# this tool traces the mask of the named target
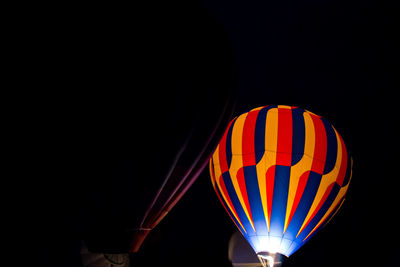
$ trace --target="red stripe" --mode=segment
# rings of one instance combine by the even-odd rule
[[[278,108],[278,128],[277,157],[276,161],[278,165],[287,166],[291,166],[292,148],[292,136],[293,132],[292,119],[292,110],[290,109]]]
[[[275,175],[275,166],[277,165],[270,166],[266,173],[266,187],[267,201],[268,217],[269,219],[271,218],[272,202],[273,198],[273,194]]]
[[[221,175],[219,179],[220,179],[220,188],[222,189],[223,193],[227,200],[230,206],[231,208],[232,206],[231,212],[234,213],[234,214],[241,224],[243,223],[240,220],[239,216],[238,216],[236,211],[233,205],[228,193],[225,185],[223,180],[223,176]]]
[[[347,162],[348,158],[347,157],[347,150],[344,143],[344,142],[340,135],[339,137],[342,148],[342,158],[339,173],[337,178],[337,182],[341,187],[343,184],[343,182],[346,174],[347,166],[348,165]]]
[[[311,114],[311,117],[313,121],[315,132],[315,145],[312,165],[311,170],[319,174],[323,174],[324,169],[325,165],[327,149],[327,138],[325,128],[322,121],[318,116]]]
[[[305,229],[309,223],[314,217],[318,212],[322,206],[325,202],[331,191],[334,186],[335,183],[331,183],[333,184],[329,185],[324,194],[318,205],[312,214],[309,218],[305,225],[303,229]]]
[[[256,110],[248,113],[244,124],[242,140],[242,154],[247,156],[243,157],[243,166],[253,166],[256,164],[255,155],[254,139],[256,122],[259,111],[260,110]]]
[[[322,221],[318,222],[318,223],[316,227],[318,228],[314,228],[303,241],[303,242],[310,237],[311,234],[316,230],[322,226],[323,226],[323,223],[327,220],[325,219],[329,218],[332,213],[332,212],[336,212],[332,214],[334,215],[336,213],[338,206],[339,208],[341,204],[344,200],[343,196],[342,198],[328,214],[327,212],[324,216],[326,217],[320,220]],[[329,222],[328,220],[327,223]],[[326,215],[328,216],[325,216]]]
[[[310,172],[311,171],[306,171],[308,172],[303,173],[300,178],[296,192],[293,204],[290,215],[288,220],[287,224],[288,226],[292,218],[293,217],[299,203],[305,188]]]
[[[230,127],[234,120],[232,120],[229,124],[219,144],[219,164],[220,162],[221,173],[224,173],[229,170],[229,168],[226,155],[226,145],[227,135]]]
[[[250,205],[248,200],[248,196],[245,182],[245,178],[243,168],[240,168],[237,174],[237,177],[239,185],[240,190],[242,195],[248,212],[251,219],[252,222],[253,220],[251,212]]]

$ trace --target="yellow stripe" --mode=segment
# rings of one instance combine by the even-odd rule
[[[268,216],[268,207],[266,187],[266,172],[271,166],[276,165],[277,136],[278,126],[278,113],[276,108],[272,108],[267,112],[265,128],[265,151],[263,156],[259,163],[256,166],[259,187],[264,214],[267,224],[268,232],[270,225],[270,219]]]
[[[267,113],[266,121],[265,138],[265,150],[269,152],[274,152],[274,154],[276,154],[277,150],[278,127],[278,109],[276,108],[272,108],[274,109],[270,109]],[[274,164],[276,164],[276,155],[275,155],[275,159],[274,161],[272,157],[269,162],[275,162]]]
[[[268,166],[267,163],[266,158],[266,154],[264,151],[264,154],[261,160],[257,163],[256,168],[259,187],[260,193],[265,219],[267,223],[268,230],[269,232],[269,222],[267,209],[267,205],[266,184],[266,173],[267,167],[272,166],[268,162]],[[251,111],[254,111],[259,110],[265,107],[265,106],[257,108],[256,108]],[[268,122],[267,121],[266,126],[267,127],[268,126]],[[265,146],[263,149],[265,150]]]
[[[303,115],[305,123],[305,133],[306,131],[305,139],[305,143],[304,154],[310,157],[311,158],[313,158],[314,154],[315,146],[315,129],[313,121],[310,114],[306,113],[303,113]]]
[[[233,211],[234,209],[232,208],[227,200],[227,197],[225,196],[220,184],[220,178],[222,174],[219,162],[219,150],[220,146],[218,145],[213,155],[214,174],[216,181],[216,185],[217,185],[226,204],[231,211],[234,215],[238,221],[239,221],[234,212]]]
[[[234,123],[232,131],[231,144],[232,150],[232,154],[237,155],[242,155],[242,140],[244,124],[247,116],[247,113],[246,113],[239,116]]]
[[[219,177],[222,175],[219,160],[219,148],[220,146],[218,145],[213,155],[213,160],[214,172],[215,180],[218,181]]]
[[[312,155],[314,154],[315,140],[315,131],[313,122],[311,117],[308,113],[304,113],[305,133],[305,147],[304,154],[301,160],[293,166],[291,167],[290,176],[288,196],[286,215],[285,219],[284,234],[288,226],[288,221],[293,205],[298,185],[301,175],[307,171],[311,170],[312,162],[313,162]]]
[[[212,155],[214,165],[220,165],[219,158],[219,150],[220,146],[218,145],[215,150],[213,156]]]
[[[219,166],[220,165],[216,166],[214,163],[214,171],[219,170],[219,176],[216,175],[218,173],[216,172],[215,171],[216,182],[217,185],[219,190],[220,191],[223,198],[227,206],[230,210],[233,215],[239,223],[242,228],[246,233],[246,231],[238,217],[236,215],[234,211],[234,209],[229,203],[227,199],[227,196],[225,196],[224,192],[222,189],[220,182],[221,172]]]
[[[215,172],[214,174],[212,159],[210,159],[209,164],[209,168],[210,176],[213,188],[215,189],[213,190],[216,190],[215,185]]]
[[[299,233],[302,231],[308,221],[320,202],[326,191],[329,186],[336,181],[339,171],[338,165],[339,163],[339,168],[342,158],[342,146],[339,138],[340,138],[338,134],[335,129],[335,131],[337,140],[337,156],[335,166],[332,171],[327,174],[323,175],[321,179],[321,182],[313,202],[305,219],[299,231]]]
[[[238,170],[243,167],[242,150],[243,130],[245,121],[248,113],[245,113],[238,117],[236,120],[232,130],[232,136],[231,140],[232,150],[232,158],[229,170],[230,176],[237,195],[244,211],[255,232],[255,228],[251,219],[250,214],[246,206],[242,193],[241,193],[237,177]]]
[[[308,110],[305,110],[307,114],[311,114],[319,118],[320,118],[322,117]]]
[[[314,231],[320,227],[320,226],[331,213],[334,209],[339,203],[342,199],[346,193],[348,188],[348,185],[342,188],[341,188],[337,196],[331,206],[320,221],[306,237],[303,241],[307,239]]]
[[[260,110],[266,106],[260,106],[262,107],[258,107],[251,110],[250,112]]]
[[[341,139],[340,135],[333,126],[332,128],[334,129],[337,140],[337,147],[338,145],[337,153],[338,153],[335,164],[335,167],[339,173],[339,171],[341,166],[342,161],[342,157],[343,151]],[[336,176],[335,180],[336,182],[336,178],[337,178]],[[347,164],[347,162],[344,163]]]
[[[343,197],[343,201],[342,199],[339,205],[339,206],[334,213],[329,219],[326,223],[325,225],[329,224],[329,223],[338,212],[341,208],[341,207],[343,204],[345,200],[345,197]]]
[[[278,109],[292,109],[292,107],[291,106],[283,105],[278,105]]]

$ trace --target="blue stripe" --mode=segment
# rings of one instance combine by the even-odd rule
[[[324,170],[324,174],[326,174],[332,171],[335,165],[337,156],[337,140],[335,132],[332,126],[326,119],[322,118],[321,119],[325,128],[325,130],[327,138],[327,147],[326,160]]]
[[[321,181],[322,175],[314,172],[310,172],[304,191],[296,210],[290,223],[285,233],[284,237],[289,239],[294,240],[304,221],[314,200],[316,194]]]
[[[268,231],[261,199],[257,175],[257,171],[255,166],[247,166],[243,168],[245,180],[246,187],[249,201],[250,208],[253,220],[254,225],[257,233],[257,235],[268,235]]]
[[[315,231],[305,240],[304,239],[304,243],[311,239],[318,231],[320,229],[322,229],[330,220],[335,214],[340,207],[342,202],[344,201],[344,197],[338,204],[332,212],[320,226],[318,230]]]
[[[293,242],[289,248],[288,253],[287,251],[288,255],[286,256],[290,256],[291,255],[299,249],[304,243],[300,241],[296,240],[297,241]]]
[[[240,223],[239,223],[234,215],[225,201],[220,190],[218,186],[215,187],[217,191],[216,191],[220,198],[223,202],[223,204],[230,215],[231,217],[234,221],[237,227],[241,230],[244,235],[245,233],[245,232],[243,228],[241,227]]]
[[[326,213],[331,206],[338,193],[339,193],[340,187],[337,183],[335,183],[329,195],[324,203],[320,209],[314,217],[310,222],[303,230],[298,237],[299,240],[303,240],[315,227],[320,221]]]
[[[254,235],[255,233],[240,202],[237,195],[231,180],[229,172],[225,172],[223,175],[223,179],[229,196],[235,209],[238,216],[241,221],[244,228],[245,228],[248,235]]]
[[[343,197],[339,202],[335,208],[333,210],[329,216],[327,216],[326,220],[321,224],[321,228],[325,226],[331,219],[336,213],[340,208],[342,204],[343,201],[344,203],[345,198]],[[310,237],[312,236],[311,234]]]
[[[304,110],[297,108],[296,108],[292,110],[293,131],[292,144],[292,160],[291,165],[293,166],[300,161],[303,156],[304,152],[305,140],[305,128],[304,115],[303,117]]]
[[[265,138],[266,118],[267,114],[270,109],[276,107],[276,105],[271,105],[265,107],[260,110],[256,120],[255,131],[255,136],[254,143],[256,155],[256,165],[261,160],[264,154],[265,150]]]
[[[275,236],[282,237],[283,233],[285,218],[287,202],[290,174],[290,166],[283,166],[277,165],[275,171],[275,176],[274,185],[272,206],[270,226],[270,236]]]

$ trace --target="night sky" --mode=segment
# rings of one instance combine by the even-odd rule
[[[92,200],[106,193],[104,185],[96,187],[96,178],[87,178],[102,171],[92,169],[94,154],[86,144],[96,132],[105,130],[95,143],[101,147],[115,137],[123,147],[126,136],[117,131],[139,132],[145,143],[162,132],[147,135],[146,128],[129,121],[140,113],[143,120],[150,118],[155,122],[175,104],[184,106],[192,101],[206,109],[208,102],[201,99],[234,95],[236,102],[233,117],[253,108],[270,104],[294,105],[311,111],[329,120],[342,136],[354,160],[353,175],[344,204],[332,221],[289,259],[286,266],[395,266],[399,246],[397,181],[398,137],[394,128],[399,121],[397,113],[397,47],[394,40],[399,31],[394,1],[341,1],[337,0],[315,1],[221,1],[203,0],[198,2],[151,3],[135,6],[100,5],[68,8],[61,20],[56,18],[59,11],[42,25],[61,23],[43,30],[42,35],[54,34],[53,42],[44,51],[49,78],[45,85],[54,88],[52,102],[40,107],[41,120],[36,124],[38,136],[44,140],[50,167],[43,163],[40,167],[49,175],[38,180],[40,204],[36,219],[41,241],[41,258],[46,266],[72,266],[77,258],[76,247],[93,221],[88,210],[105,200]],[[206,167],[195,183],[166,217],[149,235],[135,259],[136,266],[231,266],[228,259],[228,241],[236,229],[213,190]],[[132,126],[111,129],[114,119]],[[107,114],[113,114],[102,129],[98,128]],[[123,203],[123,213],[129,213],[130,203]],[[50,132],[46,131],[49,122],[55,123]],[[191,118],[188,114],[184,119],[190,124]],[[143,179],[145,171],[141,170],[139,179]],[[165,153],[154,151],[161,158]],[[112,150],[117,153],[126,151]]]

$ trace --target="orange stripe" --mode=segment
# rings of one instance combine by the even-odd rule
[[[334,209],[335,211],[336,206],[340,203],[340,205],[336,212],[338,211],[343,203],[343,201],[342,201],[340,202],[339,202],[332,206],[324,216],[321,220],[314,228],[303,240],[303,242],[314,232],[316,231],[327,218],[332,212]]]
[[[212,158],[213,159],[213,163],[214,179],[214,184],[217,184],[218,180],[217,180],[222,174],[219,162],[219,146],[217,146],[217,147]]]
[[[236,226],[243,235],[245,234],[242,232],[245,231],[246,233],[246,231],[243,227],[240,221],[238,221],[240,224],[240,226],[236,224],[236,222],[228,210],[228,208],[225,204],[223,200],[221,198],[218,192],[216,191],[217,196],[221,203],[224,208],[231,219],[235,224]],[[241,230],[243,229],[243,231]]]
[[[319,222],[314,228],[307,236],[303,241],[313,232],[317,229],[318,229],[321,224],[323,223],[336,207],[344,197],[347,191],[348,187],[348,185],[342,188],[341,188],[331,206],[320,221]],[[299,234],[301,231],[300,229]]]
[[[215,190],[215,178],[214,169],[212,159],[212,157],[209,162],[209,169],[211,180],[214,190]]]
[[[307,171],[300,177],[297,188],[296,193],[291,210],[286,225],[285,223],[284,232],[285,234],[286,230],[286,229],[288,225],[289,225],[292,218],[293,217],[297,207],[303,194],[308,178],[310,172],[308,171]]]
[[[273,157],[268,157],[269,162],[274,165],[276,164],[277,141],[278,139],[278,110],[275,108],[273,108],[268,111],[266,120],[265,141],[265,150],[269,152],[273,152],[273,154],[271,153],[267,153],[268,156],[272,156]]]
[[[266,196],[264,200],[267,203],[263,203],[264,209],[264,213],[266,209],[266,218],[268,229],[269,230],[271,215],[273,190],[275,173],[275,169],[277,154],[278,124],[278,108],[271,108],[267,113],[266,119],[265,140],[265,153],[262,161],[265,162],[265,174],[261,176],[261,180],[265,178],[265,188],[261,189],[266,191]],[[264,182],[260,183],[264,185]]]
[[[258,182],[263,210],[265,220],[267,223],[267,228],[269,231],[269,224],[270,222],[268,214],[267,186],[267,182],[266,175],[268,169],[272,166],[276,164],[275,156],[276,158],[276,153],[268,150],[266,146],[268,138],[268,132],[271,127],[268,123],[273,121],[267,119],[269,111],[268,111],[265,118],[266,122],[265,123],[265,130],[264,128],[265,133],[264,147],[262,148],[256,148],[260,151],[264,150],[263,156],[256,166]],[[260,110],[265,107],[260,107],[259,110]]]
[[[232,158],[231,163],[229,169],[231,180],[240,203],[250,223],[255,231],[254,225],[250,211],[250,210],[246,204],[249,201],[244,196],[240,187],[238,179],[238,172],[243,166],[243,154],[242,150],[243,146],[242,147],[243,139],[243,132],[245,121],[246,121],[247,113],[244,113],[238,117],[235,121],[233,125],[231,141],[232,153]]]
[[[223,197],[225,201],[228,205],[229,208],[234,215],[236,219],[239,223],[244,230],[244,228],[241,222],[241,221],[238,216],[236,211],[234,208],[228,193],[222,176],[219,176],[221,177],[217,180],[219,181],[218,186],[223,195]]]
[[[236,119],[235,117],[229,124],[218,146],[219,146],[219,163],[221,170],[222,174],[223,173],[229,170],[226,153],[227,155],[226,146],[227,136],[230,128],[233,122],[234,123]]]
[[[347,154],[347,150],[345,146],[344,142],[340,135],[337,132],[337,134],[339,138],[342,149],[342,160],[341,160],[339,173],[337,178],[337,182],[341,187],[343,184],[343,182],[346,174],[347,166],[348,165],[347,162],[348,161]]]
[[[333,188],[335,183],[331,183],[333,184],[329,185],[321,199],[319,201],[318,205],[313,211],[311,215],[308,219],[306,218],[304,222],[307,222],[303,225],[305,226],[301,228],[298,234],[302,233],[301,232],[309,223],[314,217],[320,209],[325,202],[330,193]],[[312,210],[308,211],[311,212],[311,211]]]
[[[245,231],[245,230],[234,209],[232,203],[229,203],[230,201],[229,195],[228,195],[224,184],[222,178],[222,174],[219,162],[219,151],[220,147],[219,144],[214,152],[212,159],[214,180],[214,188],[217,193],[216,187],[219,187],[218,188],[222,195],[223,201],[217,192],[218,197],[226,210],[227,209],[229,208],[236,219],[239,223],[243,230]],[[220,182],[222,181],[222,187],[220,183]],[[225,190],[222,189],[224,188]],[[230,216],[229,212],[228,213]]]
[[[237,174],[237,178],[242,196],[245,204],[245,208],[247,209],[251,222],[253,223],[253,219],[252,215],[248,198],[247,190],[246,188],[244,172],[242,168],[244,167],[240,168]]]

